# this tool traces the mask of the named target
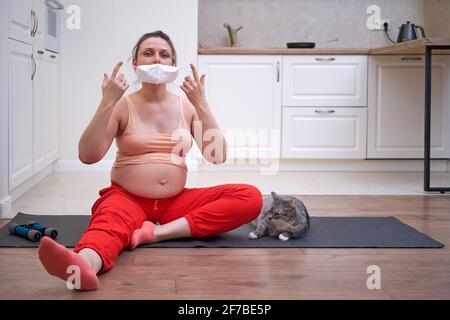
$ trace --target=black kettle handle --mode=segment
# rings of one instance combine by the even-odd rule
[[[425,35],[424,29],[423,27],[419,25],[415,25],[416,28],[420,30],[421,36],[423,38],[427,37]]]

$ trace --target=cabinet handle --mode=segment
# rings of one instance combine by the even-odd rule
[[[33,38],[36,34],[38,30],[39,24],[38,18],[37,17],[35,12],[34,14],[35,20],[36,20],[34,33],[33,36]]]
[[[33,21],[33,25],[31,30],[30,33],[31,36],[34,37],[34,33],[36,26],[36,18],[34,10],[31,10],[31,16]]]
[[[36,52],[40,55],[43,55],[44,53],[44,51],[40,50],[39,50]]]
[[[50,55],[50,58],[55,59],[57,57],[54,55]]]
[[[333,58],[315,58],[316,61],[321,62],[329,62],[334,61],[337,59]]]
[[[401,60],[404,61],[420,61],[423,59],[420,57],[401,57]]]
[[[31,80],[34,80],[34,78],[36,71],[37,67],[35,59],[33,55],[31,55],[31,57],[33,65],[33,69],[31,77]]]
[[[277,65],[277,82],[280,82],[280,63],[278,60]]]
[[[325,110],[327,111],[323,110],[315,110],[315,113],[320,114],[330,114],[335,113],[335,110]]]

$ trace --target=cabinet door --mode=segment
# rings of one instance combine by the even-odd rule
[[[36,71],[33,84],[34,84],[34,170],[33,174],[41,170],[58,158],[59,146],[59,55],[46,51],[42,53],[35,51],[36,61]]]
[[[367,106],[367,56],[283,56],[283,106],[309,106],[358,107]]]
[[[371,56],[369,61],[368,140],[368,158],[424,158],[424,105],[425,79],[424,56]],[[450,76],[449,69],[449,57],[436,55],[433,58],[432,76],[431,137],[431,158],[450,158],[450,121],[449,80]]]
[[[32,39],[31,34],[34,24],[35,18],[31,15],[32,7],[32,0],[9,0],[9,37],[16,40],[31,44]]]
[[[367,112],[366,108],[315,108],[283,107],[282,148],[282,154],[283,158],[309,158],[332,159],[364,159],[366,154],[366,122]]]
[[[31,76],[33,67],[31,56],[32,54],[32,46],[15,40],[8,39],[8,80],[9,124],[9,190],[13,189],[32,175],[33,149],[33,92]]]
[[[206,74],[205,83],[207,98],[219,126],[225,134],[229,148],[228,153],[228,158],[278,158],[280,153],[281,103],[281,56],[274,56],[204,55],[200,55],[198,59],[200,72]]]

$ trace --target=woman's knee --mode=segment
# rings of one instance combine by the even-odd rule
[[[91,224],[97,229],[105,229],[109,233],[115,235],[119,237],[129,237],[135,229],[139,228],[145,220],[145,215],[139,214],[136,212],[131,212],[118,207],[107,207],[96,211]]]
[[[111,223],[128,226],[131,231],[137,228],[139,228],[146,219],[146,215],[145,212],[139,203],[120,194],[114,194],[101,203],[92,214],[92,220],[104,220]]]
[[[243,184],[239,185],[242,186],[244,190],[242,192],[250,198],[256,200],[261,200],[262,202],[262,196],[261,192],[256,186],[248,184]]]
[[[245,203],[248,207],[248,210],[247,210],[249,217],[253,219],[258,216],[262,208],[263,204],[263,200],[261,192],[257,187],[249,184],[241,184],[242,190],[242,194],[246,199]]]

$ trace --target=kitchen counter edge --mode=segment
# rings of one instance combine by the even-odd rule
[[[385,46],[376,48],[323,48],[301,49],[275,48],[252,48],[230,47],[200,48],[198,50],[198,55],[366,55],[407,54],[411,54],[415,55],[420,54],[425,54],[425,46],[436,46],[445,45],[450,46],[450,39],[438,38],[425,38],[421,39],[415,40]],[[436,54],[450,54],[450,50],[438,50]]]

